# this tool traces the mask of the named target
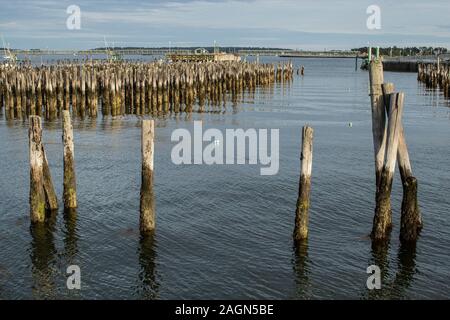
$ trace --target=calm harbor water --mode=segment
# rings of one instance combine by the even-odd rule
[[[450,298],[450,258],[448,252],[450,237],[450,199],[447,194],[450,189],[450,106],[439,92],[426,90],[416,79],[416,74],[385,72],[385,80],[395,83],[397,90],[405,91],[404,127],[414,174],[419,182],[419,200],[425,226],[415,248],[401,248],[398,240],[402,191],[399,175],[395,179],[392,195],[394,227],[389,247],[373,251],[368,236],[371,229],[374,206],[374,165],[367,72],[354,69],[354,59],[293,59],[294,64],[305,66],[305,77],[296,76],[290,87],[278,85],[271,91],[257,90],[255,97],[247,96],[233,109],[230,105],[225,113],[215,113],[169,116],[156,119],[155,164],[155,182],[157,229],[153,237],[141,239],[138,231],[140,176],[140,118],[135,116],[74,120],[74,129],[79,208],[74,212],[59,211],[43,229],[30,228],[28,199],[29,179],[27,120],[6,120],[2,109],[0,119],[0,299],[155,299],[225,299],[232,298],[295,299]],[[280,129],[280,169],[276,176],[259,176],[260,165],[174,165],[171,161],[171,132],[177,128],[193,129],[193,120],[203,120],[203,129],[210,128],[275,128]],[[315,128],[309,241],[299,247],[293,247],[292,234],[298,185],[301,126],[309,124]],[[62,150],[60,121],[44,123],[44,141],[57,193],[62,196]],[[373,263],[383,269],[382,290],[375,292],[366,289],[366,268]],[[66,267],[73,264],[81,267],[81,290],[68,290],[66,286]],[[279,58],[264,58],[270,63]]]

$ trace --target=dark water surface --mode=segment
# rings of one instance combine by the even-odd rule
[[[413,73],[385,73],[385,78],[405,93],[404,127],[414,174],[419,182],[419,199],[425,225],[416,248],[401,248],[398,240],[402,191],[399,175],[395,179],[392,195],[394,227],[389,248],[373,251],[368,236],[371,229],[374,207],[374,167],[367,71],[354,71],[354,59],[301,59],[293,63],[305,65],[306,74],[303,78],[296,76],[291,87],[278,86],[271,92],[257,91],[255,98],[247,97],[233,110],[230,106],[225,114],[184,114],[157,119],[155,150],[155,186],[157,217],[157,230],[153,237],[141,239],[138,231],[140,176],[140,119],[136,116],[74,120],[75,150],[79,208],[74,212],[59,211],[44,228],[30,228],[28,199],[29,179],[27,121],[6,120],[1,110],[0,120],[0,298],[24,299],[85,298],[158,298],[162,299],[179,298],[284,298],[289,299],[346,298],[450,298],[450,260],[449,256],[450,228],[449,210],[450,108],[439,92],[425,90]],[[280,170],[276,176],[259,176],[260,165],[174,165],[171,161],[171,132],[177,128],[193,129],[193,120],[203,120],[204,128],[280,128]],[[309,242],[295,249],[291,242],[298,186],[301,127],[307,123],[315,128]],[[57,193],[62,196],[62,163],[61,122],[44,123],[44,140]],[[373,293],[366,288],[366,267],[377,263],[383,270],[382,290]],[[68,290],[66,286],[66,268],[73,263],[81,267],[81,290]]]

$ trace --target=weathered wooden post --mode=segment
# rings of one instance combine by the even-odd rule
[[[415,241],[422,227],[422,219],[419,207],[418,208],[417,189],[417,179],[413,176],[406,141],[402,124],[400,124],[397,155],[397,160],[403,187],[403,196],[401,212],[401,218],[400,241]],[[388,107],[390,104],[390,94],[394,92],[394,85],[391,83],[385,83],[382,87],[385,104],[389,113]]]
[[[53,211],[58,209],[58,202],[56,194],[52,180],[51,174],[48,163],[44,147],[42,145],[43,161],[43,183],[45,195],[46,203],[46,209]]]
[[[301,163],[301,169],[299,185],[299,191],[296,209],[296,213],[294,235],[294,240],[298,241],[299,240],[307,239],[308,235],[308,227],[310,199],[311,182],[312,164],[313,140],[313,128],[306,126],[304,126],[302,130],[302,140]]]
[[[389,119],[388,122],[386,148],[386,159],[381,174],[376,197],[376,205],[372,231],[371,236],[374,241],[385,240],[388,236],[389,231],[392,225],[390,198],[393,178],[397,157],[398,144],[401,125],[401,119],[403,107],[404,95],[403,93],[395,93],[390,95]]]
[[[384,102],[382,93],[383,75],[383,70],[382,61],[378,60],[374,60],[370,62],[369,69],[370,91],[372,118],[372,128],[375,160],[376,182],[377,189],[378,189],[381,173],[382,172],[385,155],[386,135],[386,116]]]
[[[401,221],[400,240],[408,241],[412,241],[416,240],[420,230],[423,226],[422,218],[418,204],[417,191],[417,179],[413,176],[410,162],[406,142],[404,136],[403,126],[400,130],[399,139],[398,152],[397,156],[399,169],[402,181],[403,191],[403,197],[401,211]]]
[[[155,229],[155,208],[153,188],[153,178],[154,156],[154,120],[143,120],[142,123],[141,141],[142,163],[142,178],[140,196],[140,230],[143,234],[149,232]]]
[[[416,240],[422,227],[423,226],[417,199],[417,181],[415,177],[409,175],[403,184],[403,196],[401,214],[401,219],[400,238],[401,242],[411,242]]]
[[[29,145],[30,167],[30,193],[29,197],[30,203],[30,216],[32,223],[45,221],[45,197],[44,186],[43,171],[44,157],[42,143],[42,135],[41,118],[37,116],[29,116]]]
[[[63,114],[63,138],[64,156],[63,163],[64,169],[63,188],[64,208],[77,208],[76,182],[74,156],[73,128],[71,121],[70,112],[64,109]]]

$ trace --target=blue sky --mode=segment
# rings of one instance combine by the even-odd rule
[[[364,0],[214,0],[140,1],[130,0],[114,1],[58,0],[15,0],[0,0],[0,31],[12,48],[24,48],[82,49],[103,46],[103,37],[116,46],[168,46],[170,41],[172,46],[211,46],[215,40],[222,46],[248,46],[281,47],[297,49],[346,49],[370,44],[385,46],[413,46],[418,45],[450,47],[450,0],[414,0],[404,1],[386,0],[380,1]],[[374,4],[381,8],[381,30],[370,30],[366,28],[367,7]],[[69,5],[78,5],[81,10],[81,30],[67,30],[66,23],[68,16],[66,10]]]

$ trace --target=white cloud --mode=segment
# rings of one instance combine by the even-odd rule
[[[260,44],[266,40],[273,45],[279,37],[307,32],[316,34],[325,38],[333,35],[375,36],[384,36],[389,40],[391,35],[400,40],[418,36],[434,38],[441,37],[440,41],[447,41],[450,36],[450,29],[447,22],[450,15],[450,7],[447,0],[420,1],[414,0],[406,2],[382,0],[320,0],[258,0],[240,1],[236,0],[208,1],[203,0],[159,2],[116,1],[110,2],[78,0],[74,1],[39,0],[35,1],[9,2],[4,4],[0,13],[0,32],[11,38],[23,39],[30,38],[56,39],[60,36],[62,42],[69,36],[87,40],[107,34],[109,38],[129,38],[136,43],[141,42],[148,43],[148,39],[170,39],[174,42],[194,43],[198,41],[206,41],[207,36],[216,33],[222,35],[228,30],[228,38],[235,38],[236,42],[248,40]],[[82,8],[82,31],[75,34],[69,34],[65,27],[67,15],[65,8],[75,2]],[[371,3],[381,6],[382,22],[382,29],[375,32],[366,29],[366,9]],[[156,34],[162,30],[171,30],[172,33]],[[285,37],[277,43],[284,44],[289,43]],[[297,46],[298,39],[291,39],[292,46]]]

